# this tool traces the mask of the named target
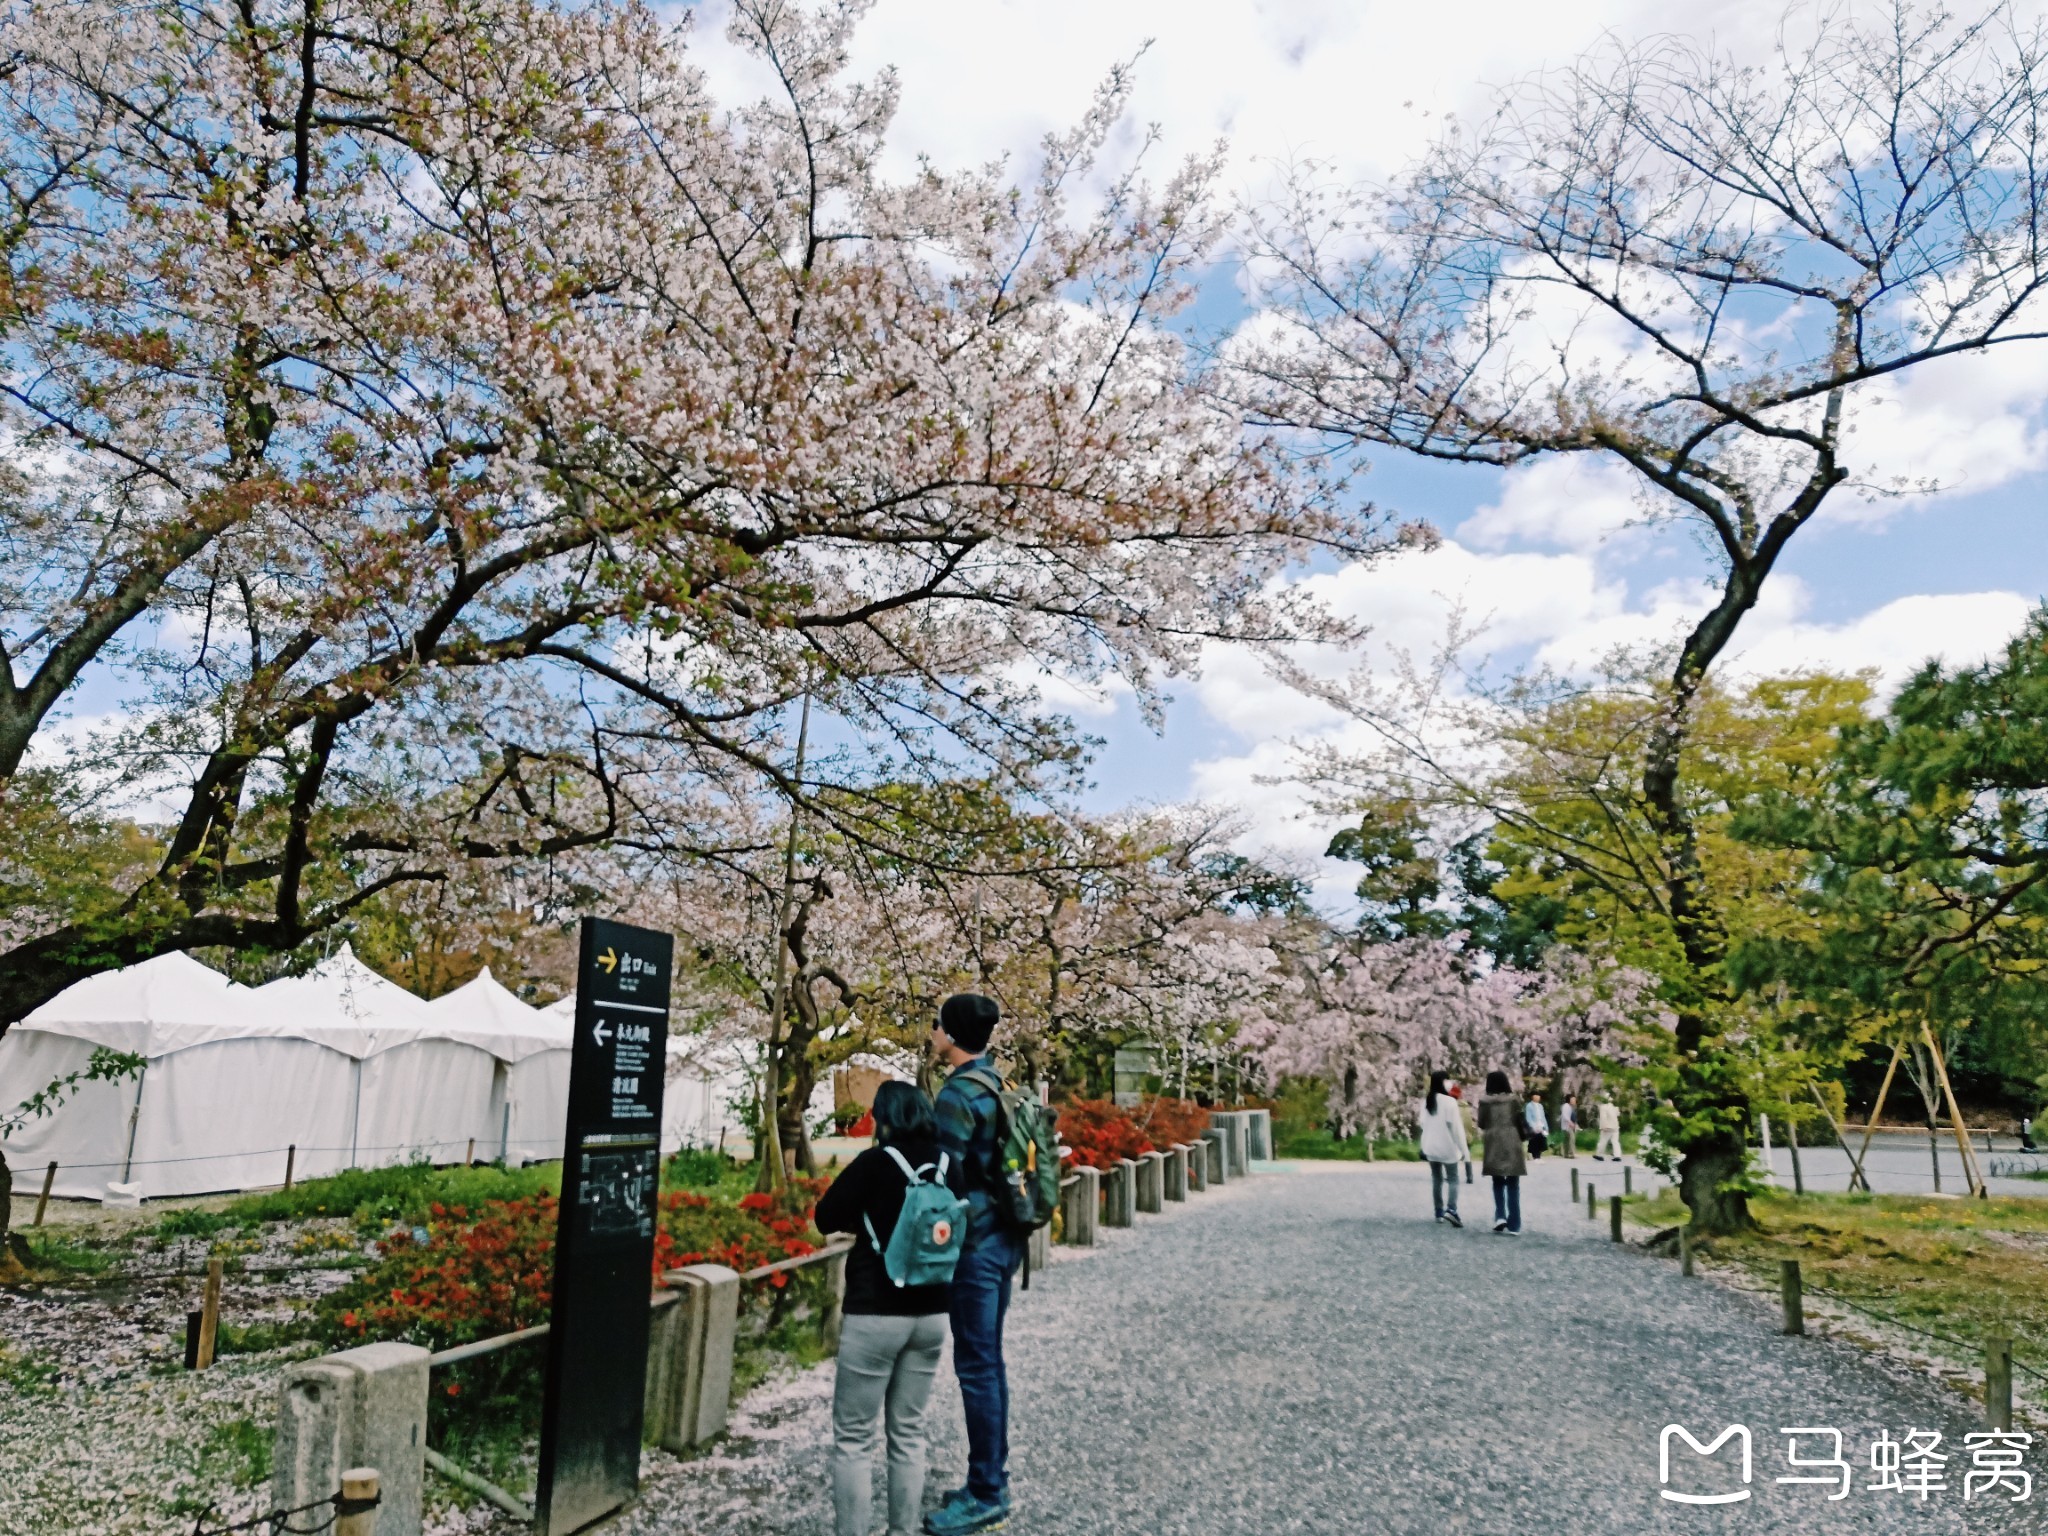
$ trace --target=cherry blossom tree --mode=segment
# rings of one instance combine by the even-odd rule
[[[1519,1085],[1533,1078],[1569,1077],[1576,1089],[1600,1069],[1636,1059],[1645,1031],[1669,1030],[1671,1016],[1655,999],[1653,977],[1558,946],[1535,971],[1482,964],[1477,956],[1443,940],[1421,937],[1379,942],[1338,941],[1304,965],[1302,1007],[1249,1028],[1241,1039],[1273,1077],[1316,1077],[1330,1083],[1330,1116],[1343,1135],[1407,1130],[1430,1073],[1439,1069],[1470,1083],[1498,1068]]]
[[[1118,672],[1147,700],[1213,636],[1279,641],[1326,630],[1269,580],[1294,559],[1378,548],[1372,519],[1336,508],[1227,408],[1165,325],[1216,235],[1210,160],[1171,169],[1158,186],[1099,160],[1124,104],[1122,76],[1028,168],[888,180],[878,168],[897,85],[848,77],[845,44],[863,8],[744,0],[731,26],[777,82],[772,98],[735,108],[713,100],[680,29],[634,1],[324,4],[17,0],[0,77],[0,428],[12,450],[0,502],[0,832],[11,832],[24,769],[59,766],[80,805],[161,803],[168,817],[150,857],[0,949],[0,1027],[89,972],[184,947],[286,950],[399,885],[446,881],[464,860],[554,861],[595,846],[688,847],[650,808],[695,785],[744,798],[769,786],[856,831],[872,802],[827,789],[957,771],[964,756],[1013,777],[1072,753],[1028,679]],[[803,696],[863,744],[798,781],[782,739]],[[88,682],[121,703],[94,723],[63,718]]]
[[[1660,710],[1643,746],[1640,791],[1651,821],[1660,906],[1686,971],[1670,992],[1681,1003],[1674,1109],[1664,1129],[1685,1154],[1680,1187],[1701,1231],[1744,1227],[1747,1105],[1723,1056],[1737,1044],[1727,1008],[1726,935],[1701,863],[1699,828],[1682,786],[1705,685],[1801,530],[1843,496],[1927,490],[1919,465],[1890,463],[1884,409],[1909,378],[1927,389],[1983,364],[1984,353],[2043,342],[2048,242],[2048,38],[2038,20],[2005,2],[1960,13],[1900,2],[1862,15],[1803,5],[1790,11],[1767,57],[1753,64],[1681,38],[1606,45],[1574,66],[1515,85],[1480,123],[1452,125],[1411,174],[1387,188],[1335,188],[1304,165],[1272,208],[1254,211],[1250,270],[1267,280],[1270,309],[1237,350],[1242,394],[1257,415],[1348,445],[1384,445],[1438,460],[1509,467],[1554,457],[1605,466],[1631,483],[1645,518],[1685,525],[1704,554],[1705,606],[1676,639]]]

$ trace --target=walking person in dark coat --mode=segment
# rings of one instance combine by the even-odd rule
[[[1527,1170],[1524,1120],[1521,1102],[1513,1091],[1505,1072],[1497,1069],[1487,1074],[1486,1093],[1478,1105],[1477,1118],[1484,1145],[1482,1169],[1492,1181],[1496,1221],[1492,1230],[1497,1234],[1520,1235],[1521,1227],[1519,1184]]]

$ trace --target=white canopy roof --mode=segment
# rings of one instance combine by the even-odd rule
[[[288,1034],[316,1041],[354,1057],[365,1057],[418,1039],[439,1037],[447,1034],[425,1003],[364,965],[345,942],[338,952],[304,975],[281,978],[252,990],[250,997],[272,1033]]]
[[[179,951],[78,981],[27,1016],[18,1027],[85,1040],[95,1046],[152,1057],[219,1040],[287,1032],[266,1027],[252,1003],[255,993]]]
[[[449,1036],[484,1044],[502,1059],[512,1063],[544,1050],[567,1050],[572,1046],[573,1012],[562,1014],[529,1006],[496,980],[487,966],[476,978],[426,1005],[429,1011]]]

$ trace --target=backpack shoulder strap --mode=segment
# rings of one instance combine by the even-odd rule
[[[973,1082],[985,1088],[1000,1101],[1005,1090],[1001,1079],[992,1071],[982,1066],[964,1070],[958,1075],[965,1081]]]
[[[912,1166],[895,1146],[884,1146],[883,1150],[899,1167],[910,1185],[915,1186],[921,1182],[920,1171]]]

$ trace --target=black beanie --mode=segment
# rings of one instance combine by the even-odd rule
[[[1000,1010],[995,1001],[980,994],[962,993],[949,996],[942,1005],[939,1014],[939,1026],[956,1047],[979,1054],[985,1050],[1000,1018]]]

